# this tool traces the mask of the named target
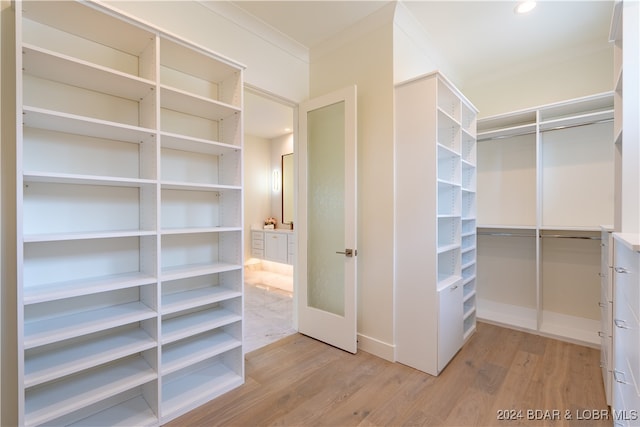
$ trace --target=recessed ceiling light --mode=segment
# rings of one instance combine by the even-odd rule
[[[518,3],[519,4],[515,7],[514,12],[518,14],[524,14],[529,12],[535,8],[536,6],[536,1],[534,0],[526,0]]]

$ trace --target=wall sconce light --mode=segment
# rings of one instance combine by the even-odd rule
[[[280,172],[278,169],[274,169],[272,173],[272,191],[275,192],[280,192],[281,184]]]

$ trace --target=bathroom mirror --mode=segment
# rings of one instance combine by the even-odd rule
[[[294,206],[294,176],[293,153],[289,153],[281,156],[282,182],[282,224],[290,224],[293,222]]]

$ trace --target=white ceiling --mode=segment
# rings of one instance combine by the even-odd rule
[[[462,70],[459,77],[464,80],[480,75],[521,69],[534,61],[540,64],[608,47],[608,34],[614,1],[580,0],[566,1],[542,0],[529,15],[516,15],[513,10],[517,2],[512,0],[492,1],[479,0],[461,1],[410,0],[403,2],[418,20],[434,45],[438,46],[452,69]],[[351,26],[390,2],[380,0],[324,1],[249,1],[239,0],[232,3],[297,43],[310,48]],[[258,132],[251,130],[254,116],[267,117],[258,107],[252,105],[253,99],[246,96],[245,103],[247,112],[245,124],[248,132]],[[259,131],[265,134],[290,125],[278,124],[275,129]]]

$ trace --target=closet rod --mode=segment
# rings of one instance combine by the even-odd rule
[[[546,129],[541,129],[540,132],[545,132],[572,128],[590,125],[594,124],[598,124],[611,122],[614,120],[613,119],[606,119],[589,122],[571,125],[558,126]],[[512,137],[528,135],[534,134],[537,132],[536,131],[528,131],[511,134],[507,135],[503,135],[485,138],[478,138],[478,142],[486,141],[503,139]]]
[[[536,237],[536,235],[534,234],[514,233],[504,232],[477,232],[478,235],[496,236],[513,237]]]
[[[572,235],[550,234],[541,234],[540,237],[543,238],[555,238],[572,239],[593,240],[601,240],[601,237],[597,236],[576,236]]]
[[[570,239],[593,240],[601,240],[601,237],[597,236],[576,236],[572,235],[550,234],[542,234],[538,236],[541,238],[557,238]],[[536,237],[536,234],[513,233],[505,232],[477,232],[477,235],[495,236],[510,237]]]

